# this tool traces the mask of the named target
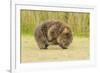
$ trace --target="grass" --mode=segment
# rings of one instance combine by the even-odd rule
[[[21,36],[21,62],[23,63],[38,62],[54,61],[65,61],[80,60],[84,60],[89,59],[89,38],[85,37],[74,37],[72,44],[70,45],[68,49],[62,49],[58,46],[52,46],[54,45],[49,46],[47,50],[41,50],[39,49],[33,36],[30,36],[25,35]]]

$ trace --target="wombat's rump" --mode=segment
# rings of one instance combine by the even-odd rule
[[[50,45],[58,45],[62,48],[65,49],[69,46],[72,41],[72,39],[73,39],[71,30],[68,25],[60,21],[52,20],[51,21],[47,21],[38,26],[35,31],[35,38],[39,48],[42,49],[48,49],[46,48]]]

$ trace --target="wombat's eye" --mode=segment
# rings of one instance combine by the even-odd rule
[[[69,35],[69,33],[64,34],[67,35]]]
[[[70,38],[70,33],[69,33],[64,34],[68,37],[66,38]]]

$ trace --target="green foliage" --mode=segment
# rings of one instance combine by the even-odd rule
[[[37,10],[39,11],[31,10],[21,10],[20,13],[21,19],[20,17],[21,23],[20,21],[21,25],[21,34],[32,35],[33,35],[35,29],[37,25],[38,25],[47,20],[58,20],[68,23],[71,27],[72,31],[75,36],[89,36],[89,24],[90,24],[89,20],[90,14],[89,13],[75,12],[65,12],[51,11],[41,11]]]

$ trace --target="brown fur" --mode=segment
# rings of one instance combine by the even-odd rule
[[[48,49],[46,48],[50,45],[58,45],[62,48],[65,49],[69,46],[72,41],[73,37],[72,38],[72,33],[70,27],[66,25],[67,24],[60,22],[62,21],[50,20],[52,21],[47,21],[43,23],[43,24],[36,28],[35,33],[35,38],[40,49]]]

